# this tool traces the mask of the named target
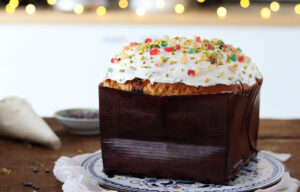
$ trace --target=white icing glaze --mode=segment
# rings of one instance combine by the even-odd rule
[[[156,82],[161,83],[174,83],[181,82],[187,85],[196,86],[213,86],[217,84],[233,85],[242,83],[250,86],[256,83],[256,78],[261,80],[262,76],[255,64],[251,62],[249,57],[245,56],[240,50],[226,44],[224,46],[221,40],[214,39],[210,41],[206,40],[196,41],[197,36],[193,39],[188,39],[184,37],[169,39],[167,36],[164,40],[157,39],[147,43],[131,43],[131,46],[125,46],[121,53],[116,55],[114,59],[116,61],[111,63],[105,79],[109,79],[114,80],[120,83],[124,83],[135,78],[148,79],[152,83]],[[159,55],[150,55],[151,46],[153,47],[158,45]],[[161,47],[163,41],[167,42],[168,46],[173,48],[173,52],[166,52],[165,47]],[[216,58],[217,62],[213,64],[210,62]],[[234,58],[230,59],[234,53],[236,57],[236,62]],[[180,49],[176,50],[176,45],[180,45]],[[209,44],[212,45],[213,49],[209,49]],[[239,57],[244,57],[244,59],[239,61]]]

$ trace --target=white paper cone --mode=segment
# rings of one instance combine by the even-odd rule
[[[43,119],[42,119],[35,113],[30,105],[25,101],[19,98],[13,97],[3,99],[0,103],[0,135],[15,138],[22,139],[38,143],[56,149],[60,148],[61,143],[59,139],[52,130],[46,123]]]

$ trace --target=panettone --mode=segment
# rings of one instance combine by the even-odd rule
[[[206,40],[197,36],[191,39],[181,37],[158,39],[146,39],[143,43],[133,42],[123,48],[121,52],[113,57],[105,78],[99,85],[100,121],[101,142],[104,172],[112,174],[124,174],[154,177],[162,177],[178,179],[190,179],[204,182],[227,183],[242,166],[252,157],[256,155],[256,145],[259,116],[259,99],[262,76],[257,67],[241,50],[218,39]]]

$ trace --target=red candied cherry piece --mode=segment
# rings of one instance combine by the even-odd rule
[[[200,37],[196,37],[196,42],[201,43],[201,38]]]
[[[238,59],[239,62],[243,62],[244,60],[244,56],[239,56]]]
[[[117,60],[117,58],[112,58],[111,61],[111,63],[115,63]]]
[[[132,47],[136,45],[135,42],[130,42],[130,46]]]
[[[181,46],[180,45],[176,45],[175,48],[176,50],[180,50],[181,48]]]
[[[195,75],[195,71],[193,70],[188,70],[187,74],[192,77],[196,76]]]
[[[145,43],[149,43],[153,41],[152,40],[151,38],[147,38],[145,41]]]
[[[171,47],[166,47],[163,49],[167,52],[172,52],[173,50],[173,48]]]
[[[211,44],[207,44],[207,46],[208,50],[212,50],[212,45]]]
[[[151,49],[150,50],[150,55],[158,55],[160,53],[159,49],[155,48]]]

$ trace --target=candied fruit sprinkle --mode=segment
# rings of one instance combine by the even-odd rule
[[[195,39],[197,43],[201,43],[201,39],[198,35]]]
[[[152,39],[151,38],[147,38],[146,40],[145,38],[145,43],[151,43],[152,41]]]
[[[198,76],[200,75],[201,71],[202,70],[198,67],[196,67],[195,71],[195,75]]]
[[[162,39],[155,39],[147,38],[142,42],[131,42],[125,46],[123,48],[120,53],[116,55],[110,60],[112,65],[108,69],[106,74],[107,78],[112,77],[113,80],[118,80],[123,83],[127,81],[128,76],[138,74],[138,72],[146,77],[152,77],[153,82],[156,82],[156,78],[168,78],[168,82],[177,81],[181,80],[186,84],[184,77],[197,77],[201,74],[205,77],[209,71],[215,71],[215,77],[208,78],[204,78],[204,82],[198,78],[195,81],[189,78],[187,82],[203,84],[211,81],[213,85],[215,80],[219,82],[226,82],[230,80],[241,78],[246,80],[253,81],[253,78],[260,74],[255,64],[250,63],[251,59],[245,55],[239,47],[235,48],[230,44],[226,44],[223,40],[217,39],[204,39],[199,36],[189,39],[185,37],[179,37],[171,38],[167,36]],[[181,72],[185,72],[179,77],[184,79],[179,79],[176,75]],[[248,72],[251,67],[252,75]],[[224,76],[226,71],[226,74],[233,76]],[[217,78],[222,78],[221,80],[216,80]],[[161,67],[161,69],[157,69],[157,67]],[[160,70],[164,71],[161,74]],[[169,72],[169,74],[164,72]]]
[[[108,68],[108,72],[111,73],[113,72],[113,69],[112,68]]]
[[[163,47],[167,47],[168,45],[169,44],[165,41],[162,41],[161,46]]]
[[[209,72],[210,71],[214,70],[214,66],[213,65],[209,65],[208,68]]]
[[[154,48],[150,50],[150,55],[159,55],[160,51],[158,50],[160,49]]]
[[[173,48],[171,47],[166,47],[165,46],[164,51],[168,52],[172,52],[173,50]]]
[[[236,61],[236,56],[237,55],[233,54],[230,56],[230,60],[234,62]]]
[[[195,70],[188,70],[188,73],[187,71],[188,76],[194,77],[195,75]]]
[[[184,55],[182,56],[181,56],[180,60],[181,64],[186,64],[188,61],[188,57]]]
[[[175,45],[175,49],[178,50],[182,49],[181,48],[181,46],[179,45]]]

